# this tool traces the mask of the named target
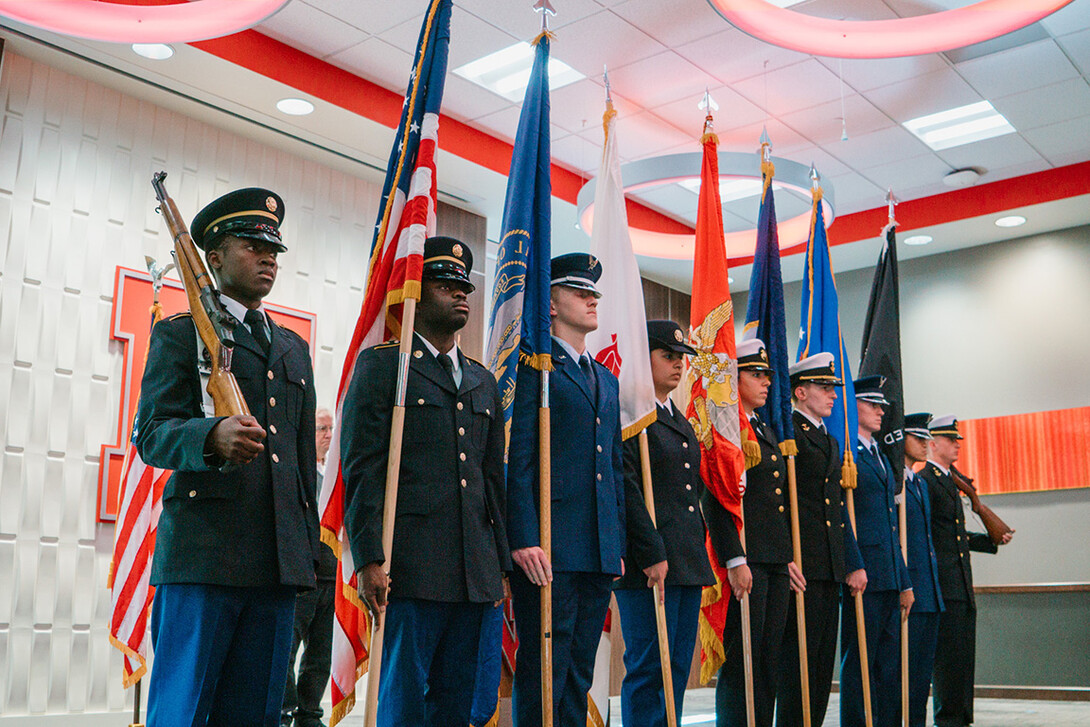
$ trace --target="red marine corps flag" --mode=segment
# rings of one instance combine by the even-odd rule
[[[725,251],[717,158],[718,138],[711,131],[711,115],[705,123],[706,132],[702,138],[703,158],[696,230],[690,322],[691,344],[699,352],[691,359],[688,372],[691,394],[687,416],[701,442],[701,474],[709,491],[733,517],[740,529],[742,521],[743,476],[747,457],[759,458],[759,447],[747,417],[739,405],[737,360],[734,331],[734,316],[728,281],[728,266]],[[699,639],[701,647],[701,681],[705,683],[716,674],[724,659],[723,633],[731,595],[726,570],[720,567],[709,538],[706,545],[717,582],[703,591],[699,621]]]

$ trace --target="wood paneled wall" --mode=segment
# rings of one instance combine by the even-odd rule
[[[437,209],[436,234],[460,239],[470,249],[473,259],[470,277],[477,289],[469,296],[470,320],[460,334],[459,345],[466,355],[482,361],[485,342],[485,328],[489,312],[490,294],[485,277],[486,239],[486,221],[485,217],[440,201]]]

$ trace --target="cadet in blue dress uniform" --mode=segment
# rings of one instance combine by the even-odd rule
[[[617,379],[585,350],[585,335],[597,327],[598,292],[594,284],[601,275],[601,264],[591,255],[575,253],[553,258],[551,279],[552,359],[554,369],[550,376],[551,440],[552,557],[547,559],[539,543],[537,414],[541,380],[539,371],[521,363],[517,374],[515,415],[512,420],[508,475],[508,532],[515,568],[510,582],[519,643],[513,693],[515,727],[530,727],[541,723],[539,588],[552,579],[552,617],[554,726],[559,727],[586,727],[587,694],[592,682],[595,656],[606,617],[613,579],[621,575],[625,550],[625,506],[623,461]]]
[[[285,211],[281,198],[269,190],[251,188],[234,191],[207,205],[193,220],[191,233],[219,284],[221,302],[237,321],[232,369],[252,416],[213,417],[199,370],[197,334],[189,313],[158,323],[152,334],[138,411],[137,449],[145,463],[174,471],[164,490],[151,577],[156,587],[151,624],[154,661],[149,689],[148,724],[156,727],[202,725],[278,725],[288,662],[296,591],[315,588],[315,569],[320,550],[316,497],[315,394],[308,346],[300,337],[269,320],[261,304],[276,280],[278,254],[285,251],[279,228]]]
[[[733,518],[709,491],[704,495],[703,502],[713,549],[720,564],[727,569],[733,599],[728,609],[724,631],[724,662],[719,672],[716,689],[716,721],[719,726],[738,727],[747,724],[740,597],[749,593],[754,693],[755,723],[761,727],[768,727],[772,724],[779,669],[778,665],[791,584],[802,588],[801,578],[794,569],[787,506],[787,466],[773,433],[754,412],[766,403],[772,373],[764,343],[759,339],[748,339],[737,344],[739,403],[748,414],[761,450],[760,462],[746,471],[746,488],[742,501],[746,541],[744,550]]]
[[[626,557],[626,575],[615,584],[614,591],[622,622],[625,645],[624,659],[626,672],[621,689],[621,710],[625,723],[653,727],[667,725],[652,586],[665,574],[665,608],[677,723],[681,723],[682,708],[696,640],[702,588],[715,582],[708,560],[705,545],[705,525],[699,502],[705,488],[700,472],[701,450],[692,425],[668,397],[683,377],[683,355],[697,352],[687,344],[681,326],[670,320],[647,321],[652,376],[658,401],[656,421],[646,428],[657,528],[652,523],[645,504],[639,443],[635,436],[624,443],[628,551]]]
[[[825,428],[824,418],[831,416],[837,390],[843,383],[835,374],[832,353],[820,352],[790,365],[795,439],[798,451],[795,459],[802,571],[805,581],[804,613],[805,617],[811,723],[818,726],[823,722],[828,704],[836,658],[841,589],[845,583],[853,593],[866,587],[866,572],[847,516],[841,484],[842,446]],[[781,646],[780,677],[777,693],[776,720],[777,727],[799,727],[802,723],[801,683],[796,598],[790,598],[788,607],[783,642]]]
[[[949,472],[958,457],[961,437],[953,414],[933,418],[930,427],[930,458],[919,474],[927,483],[930,495],[932,536],[937,559],[939,578],[945,609],[939,619],[938,642],[943,645],[936,654],[933,678],[933,695],[934,723],[939,727],[965,727],[973,722],[975,659],[976,611],[969,551],[996,553],[998,549],[987,534],[968,532],[960,493]],[[1008,532],[1001,544],[1008,543],[1012,535]]]
[[[879,727],[896,727],[900,722],[901,705],[900,690],[900,619],[907,616],[913,604],[914,596],[899,538],[899,518],[894,498],[897,487],[893,467],[879,450],[873,437],[880,429],[885,406],[889,403],[881,392],[885,377],[869,376],[856,380],[855,387],[859,426],[855,461],[858,468],[858,483],[854,496],[858,544],[867,573],[867,588],[863,595],[863,602],[871,688],[870,692],[874,724]],[[865,721],[856,620],[850,594],[844,590],[842,614],[841,727],[862,727]]]
[[[503,572],[511,566],[505,528],[504,427],[500,397],[494,377],[485,367],[460,353],[454,337],[468,319],[472,255],[467,247],[451,237],[432,237],[425,242],[422,285],[407,383],[404,431],[391,563],[386,564],[380,539],[395,385],[398,373],[398,344],[382,344],[361,352],[342,409],[342,470],[345,486],[345,525],[357,570],[359,595],[376,617],[386,619],[377,722],[381,726],[422,725],[433,727],[469,724],[481,620],[486,607],[503,598]]]
[[[907,414],[904,421],[905,447],[905,478],[908,570],[914,590],[915,601],[909,617],[909,727],[924,727],[926,723],[926,710],[931,684],[940,615],[943,609],[937,562],[932,538],[930,497],[926,481],[914,472],[913,467],[925,462],[931,437],[928,426],[932,416],[928,413]]]

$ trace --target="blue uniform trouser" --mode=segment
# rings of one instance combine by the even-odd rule
[[[613,575],[598,573],[554,572],[552,607],[553,685],[554,727],[587,727],[587,696],[592,683],[596,653],[601,639],[609,604]],[[515,727],[536,727],[541,725],[540,620],[540,588],[531,583],[517,566],[510,580],[519,643],[512,699]]]
[[[900,610],[899,591],[872,591],[868,589],[863,594],[864,618],[870,677],[870,688],[873,722],[876,727],[898,727],[901,718],[900,663]],[[842,627],[841,698],[840,703],[841,727],[864,727],[865,721],[861,672],[854,600],[846,585],[843,589]]]
[[[626,673],[620,690],[623,723],[645,727],[666,727],[666,717],[661,662],[659,652],[653,590],[646,588],[618,589],[614,591],[620,614],[625,645],[624,660]],[[680,725],[685,690],[691,667],[696,638],[702,588],[698,586],[667,586],[665,590],[665,614],[675,703],[676,723]]]
[[[936,651],[940,613],[919,613],[912,611],[909,616],[909,727],[926,727],[926,709],[932,678],[932,673]]]
[[[292,634],[296,589],[284,586],[264,587],[233,587],[197,584],[165,584],[157,587],[153,602],[151,628],[154,659],[150,678],[147,719],[149,727],[227,726],[232,727],[278,726]]]
[[[485,608],[492,605],[483,603],[454,603],[395,598],[390,600],[386,609],[382,667],[378,699],[377,726],[382,727],[443,727],[469,724],[476,676],[476,666],[481,623]]]

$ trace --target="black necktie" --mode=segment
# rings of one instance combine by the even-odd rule
[[[870,450],[873,455],[877,461],[879,465],[880,470],[884,473],[885,471],[885,467],[876,442],[872,440]]]
[[[453,362],[449,356],[445,354],[439,354],[438,359],[439,363],[450,376],[452,384],[455,382],[453,367]]]
[[[586,380],[592,399],[596,401],[597,397],[597,384],[593,366],[588,355],[582,355],[579,360],[579,365]]]
[[[265,320],[264,316],[260,311],[251,309],[245,313],[244,321],[249,328],[252,335],[267,358],[269,354],[270,344],[265,329]]]

